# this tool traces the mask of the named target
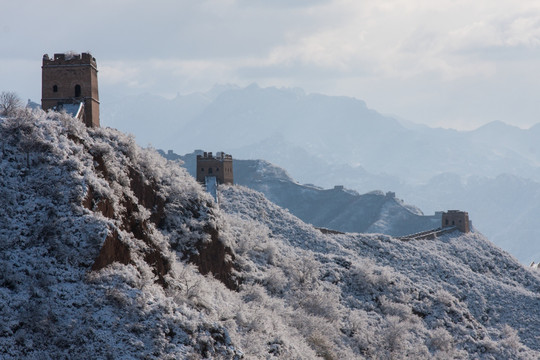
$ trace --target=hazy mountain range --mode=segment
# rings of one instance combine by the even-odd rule
[[[510,251],[524,263],[540,258],[540,229],[536,222],[540,215],[538,200],[540,196],[540,125],[524,130],[496,121],[473,131],[459,131],[428,127],[403,122],[369,109],[363,101],[357,99],[304,93],[301,89],[262,88],[253,85],[245,88],[230,86],[217,87],[208,93],[179,96],[172,100],[151,96],[124,99],[115,103],[104,104],[102,112],[103,122],[135,134],[139,143],[172,150],[180,154],[189,153],[196,149],[227,152],[239,159],[263,159],[285,169],[297,181],[327,188],[341,185],[365,194],[374,190],[393,191],[408,204],[413,204],[427,214],[452,208],[468,211],[475,226],[497,244]]]
[[[222,186],[219,190],[219,206],[179,164],[165,160],[154,151],[138,147],[133,138],[113,129],[87,129],[82,123],[65,115],[38,111],[0,120],[2,147],[0,154],[0,207],[0,351],[3,359],[259,359],[396,359],[532,359],[540,357],[537,329],[540,325],[540,274],[537,269],[526,268],[477,232],[465,234],[455,231],[433,240],[402,241],[382,234],[325,234],[265,198],[263,194],[241,186]]]
[[[136,99],[131,98],[103,107],[103,121],[119,128],[127,127],[140,137],[140,143],[151,143],[157,148],[171,149],[180,154],[190,152],[198,148],[217,148],[236,153],[240,158],[263,158],[286,169],[301,182],[308,182],[314,166],[325,167],[328,163],[336,165],[360,166],[373,174],[387,174],[408,182],[426,181],[437,174],[449,172],[467,176],[471,175],[494,176],[504,173],[540,180],[540,124],[525,131],[500,122],[491,123],[473,131],[463,132],[445,129],[437,129],[403,123],[368,108],[364,102],[354,98],[307,94],[299,89],[262,88],[254,85],[245,88],[225,87],[217,88],[207,94],[192,94],[169,100],[153,96],[142,96]],[[137,134],[138,124],[147,122],[151,124],[145,133]],[[307,154],[318,161],[315,165],[306,159]],[[158,133],[159,126],[167,126],[166,131]]]

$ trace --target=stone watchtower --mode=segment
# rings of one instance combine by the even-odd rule
[[[45,110],[54,109],[59,111],[63,109],[67,112],[79,118],[89,127],[100,127],[99,112],[99,103],[96,59],[89,53],[76,54],[68,53],[55,54],[52,60],[46,53],[43,57],[42,70],[42,108]]]
[[[216,157],[212,156],[212,152],[204,152],[203,156],[197,154],[197,181],[205,185],[207,177],[215,177],[218,184],[233,184],[233,160],[231,155],[225,154],[222,152],[217,153]]]
[[[470,232],[470,223],[468,213],[464,211],[454,210],[450,210],[442,213],[442,228],[454,226],[462,232],[466,233]]]

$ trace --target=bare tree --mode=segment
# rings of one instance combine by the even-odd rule
[[[22,107],[23,104],[22,101],[15,92],[8,92],[4,91],[0,93],[0,115],[8,116],[12,115],[15,110]]]

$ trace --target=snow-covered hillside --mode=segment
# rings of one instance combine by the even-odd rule
[[[0,191],[2,202],[0,221],[0,284],[1,320],[0,351],[3,359],[39,358],[43,359],[148,358],[174,358],[206,353],[241,354],[230,342],[226,329],[200,309],[213,303],[213,294],[226,288],[221,282],[200,275],[211,269],[229,286],[234,287],[234,281],[225,270],[230,262],[225,256],[231,253],[217,229],[219,222],[211,199],[183,169],[170,166],[155,153],[141,150],[131,137],[110,129],[89,130],[67,115],[23,112],[18,118],[1,120],[2,141]],[[206,295],[207,305],[195,304],[196,284],[202,280],[213,290]],[[209,251],[221,252],[221,263],[215,256],[211,267],[205,259]],[[188,259],[200,269],[178,259]]]
[[[240,187],[228,187],[222,192],[221,205],[226,212],[238,215],[262,228],[267,235],[265,241],[248,239],[250,246],[243,246],[248,254],[254,248],[263,249],[276,246],[276,239],[281,239],[269,260],[275,267],[259,266],[251,259],[244,267],[270,292],[278,284],[276,293],[283,298],[298,296],[291,293],[291,275],[282,269],[293,253],[304,253],[302,275],[296,275],[302,284],[307,282],[302,277],[309,277],[308,288],[301,297],[311,308],[307,311],[330,319],[323,332],[329,342],[355,344],[357,352],[368,358],[491,358],[502,359],[519,358],[526,359],[540,356],[540,339],[535,329],[540,323],[540,278],[535,271],[522,267],[516,260],[493,245],[479,233],[462,234],[458,232],[444,235],[435,240],[421,240],[406,242],[383,235],[348,234],[342,235],[322,235],[267,200],[259,193]],[[338,315],[345,322],[332,329]],[[332,339],[339,328],[341,340]]]
[[[221,187],[220,208],[178,164],[165,161],[156,152],[139,148],[132,138],[112,129],[88,129],[66,115],[22,112],[17,118],[1,120],[0,187],[1,208],[0,219],[0,352],[5,359],[143,359],[260,358],[303,359],[478,358],[482,359],[539,358],[540,344],[537,333],[540,322],[540,276],[536,269],[524,269],[517,261],[489,243],[481,234],[449,234],[436,240],[405,242],[382,235],[325,235],[265,199],[263,194],[241,187]]]

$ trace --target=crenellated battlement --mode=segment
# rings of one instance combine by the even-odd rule
[[[80,66],[89,65],[95,67],[97,70],[97,63],[95,58],[89,53],[84,53],[80,54],[68,52],[69,53],[55,53],[53,58],[50,58],[48,54],[43,54],[43,66],[56,66],[75,65]]]
[[[223,160],[228,159],[232,160],[232,156],[223,152],[217,152],[216,156],[214,157],[212,152],[203,152],[203,155],[197,155],[197,159],[208,160]]]

